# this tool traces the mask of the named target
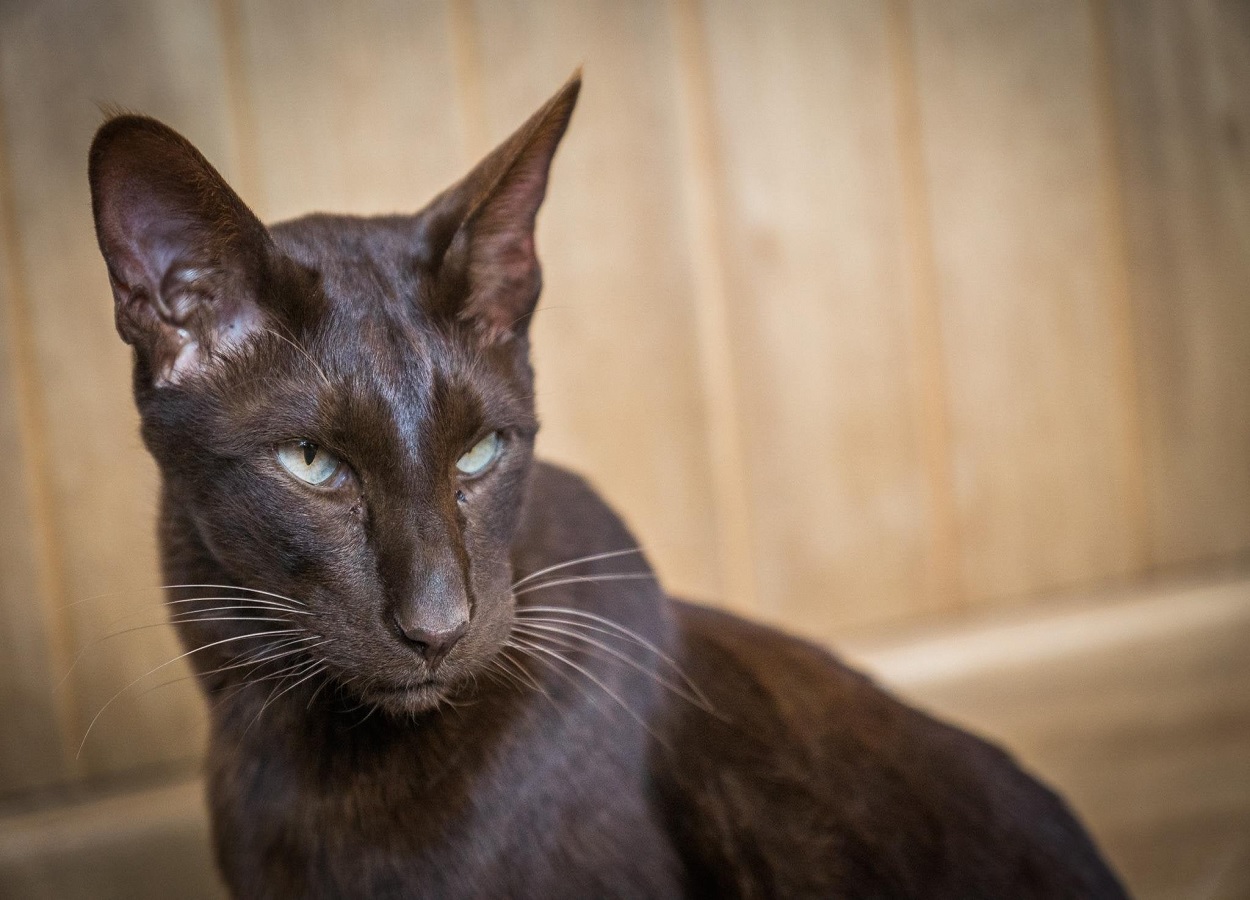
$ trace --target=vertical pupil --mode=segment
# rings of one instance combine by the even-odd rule
[[[304,461],[306,466],[310,466],[316,457],[317,453],[317,447],[311,441],[301,441],[300,446],[303,452]]]

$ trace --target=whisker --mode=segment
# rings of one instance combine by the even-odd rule
[[[570,576],[528,586],[518,591],[513,590],[513,596],[518,597],[533,591],[553,587],[571,584],[656,579],[655,575],[651,573],[621,573],[617,574],[589,575],[585,576]]]
[[[359,721],[348,727],[348,730],[352,730],[364,724],[379,708],[377,704],[370,704],[370,707],[367,713]]]
[[[243,621],[263,623],[289,624],[289,620],[250,616],[244,617],[213,617],[172,619],[131,627],[110,633],[94,639],[84,646],[78,653],[56,686],[58,690],[62,687],[86,654],[103,642],[123,635],[153,628],[166,627],[172,622],[185,622],[189,623],[215,621]],[[270,632],[256,632],[262,635]],[[189,613],[181,615],[192,615]]]
[[[311,710],[313,703],[318,695],[325,687],[331,683],[332,679],[327,673],[326,676],[323,680],[321,685],[314,691],[310,698],[306,707],[306,710]],[[323,670],[324,675],[327,670]]]
[[[315,665],[302,665],[296,664],[287,669],[285,677],[294,677],[298,675],[303,675],[311,670],[311,675],[315,675],[327,669],[325,662],[315,661]],[[285,689],[280,694],[265,701],[265,705],[260,707],[260,712],[265,712],[265,706],[267,706],[287,691],[291,690],[291,687],[297,687],[307,680],[307,676],[305,679],[301,679]],[[252,684],[256,681],[275,679],[278,675],[266,675],[260,679],[255,679]],[[257,712],[257,717],[261,713]]]
[[[541,569],[528,575],[513,583],[513,589],[546,574],[575,565],[628,555],[641,553],[641,548],[636,547],[626,549],[593,554],[573,559]]]
[[[673,670],[700,699],[708,710],[714,712],[714,708],[710,701],[694,681],[685,674],[683,667],[670,656],[653,643],[634,631],[609,618],[587,611],[569,607],[540,606],[536,607],[518,607],[516,611],[519,618],[521,613],[526,613],[525,620],[530,621],[545,621],[540,617],[527,614],[534,613],[555,614],[587,619],[612,629],[623,637],[633,641],[650,651],[670,666]],[[559,624],[577,625],[607,634],[612,633],[585,623],[564,621]]]
[[[280,682],[293,674],[307,670],[311,660],[301,658],[288,663],[277,671],[266,675],[253,677],[251,671],[239,682],[217,696],[214,702],[214,708],[226,700],[236,696],[247,688],[268,680],[279,680],[279,684],[274,686],[274,691],[280,686]],[[303,648],[292,652],[302,652]]]
[[[79,758],[90,732],[103,713],[124,693],[150,675],[195,653],[238,640],[253,639],[259,635],[253,634],[246,634],[233,636],[204,645],[185,652],[155,667],[128,684],[110,698],[95,715],[89,724],[78,749],[75,758]],[[285,633],[291,634],[298,633],[299,629],[293,629],[283,632],[266,632],[270,636]]]
[[[507,647],[500,649],[497,656],[503,658],[519,675],[523,679],[536,690],[551,700],[550,696],[546,690],[541,684],[524,666],[521,662],[514,659],[507,653]]]
[[[271,328],[264,328],[263,331],[284,341],[303,355],[311,364],[321,377],[323,381],[328,388],[332,388],[332,383],[325,372],[320,365],[305,348],[301,346],[292,339],[285,336]]]
[[[290,669],[282,669],[277,672],[269,675],[254,677],[248,676],[239,683],[231,685],[214,695],[210,702],[214,709],[223,701],[234,696],[240,691],[250,685],[274,678],[283,677]],[[159,688],[193,678],[198,677],[194,674],[185,676],[158,684],[143,691],[135,696],[135,700]],[[291,665],[295,667],[303,666],[306,661],[299,659]]]
[[[171,607],[177,605],[191,603],[220,602],[230,600],[245,600],[246,603],[229,607],[218,607],[208,610],[194,610],[198,612],[211,611],[220,611],[228,609],[247,610],[255,610],[267,612],[282,612],[293,615],[311,615],[311,612],[290,607],[268,600],[257,600],[253,598],[245,598],[218,596],[196,597],[179,600],[161,602],[160,606]],[[104,626],[111,628],[130,618],[148,613],[156,607],[146,605],[121,615]],[[182,610],[173,610],[169,616],[181,614]]]
[[[486,672],[490,674],[497,672],[505,676],[509,682],[524,692],[532,690],[542,694],[550,702],[555,703],[545,689],[525,670],[523,666],[506,653],[506,648],[502,648],[489,660]]]
[[[184,585],[177,585],[163,586],[169,589],[186,589],[197,588],[217,590],[237,590],[260,595],[288,602],[307,609],[307,604],[293,598],[275,592],[237,585],[215,584],[186,584]],[[244,598],[227,598],[231,599],[246,599]]]
[[[240,668],[251,667],[253,670],[278,659],[310,650],[329,642],[332,639],[326,639],[317,643],[293,648],[256,659],[245,658],[239,662],[198,673],[181,676],[148,688],[136,695],[137,699],[159,688],[183,681],[220,673]],[[282,642],[273,647],[264,649],[275,651],[285,647],[289,647],[294,643],[310,640],[312,636],[306,638],[298,638]],[[250,679],[250,672],[245,677],[244,685],[261,679]]]
[[[249,723],[243,734],[245,736],[261,717],[269,705],[292,688],[305,681],[320,667],[324,667],[324,663],[318,660],[312,660],[302,665],[297,665],[294,672],[284,675],[274,686],[266,700]],[[312,670],[311,674],[296,681],[288,687],[279,691],[285,681],[292,679],[309,672]]]
[[[258,594],[290,602],[305,608],[306,604],[287,596],[268,591],[236,585],[220,584],[181,584],[159,585],[151,587],[126,589],[98,594],[66,604],[66,609],[85,603],[122,594],[131,594],[148,593],[158,591],[190,589],[235,590]]]
[[[182,600],[170,601],[163,601],[161,606],[170,607],[187,603],[208,602],[217,602],[229,600],[247,600],[244,604],[221,608],[250,609],[262,611],[279,611],[294,615],[313,615],[310,611],[286,606],[269,600],[256,600],[252,598],[218,597],[194,597]],[[180,610],[175,610],[170,614],[177,614]]]
[[[263,661],[265,655],[273,651],[304,642],[310,641],[321,636],[312,633],[280,641],[275,644],[269,644],[243,654],[237,654],[231,658],[258,662]]]
[[[658,742],[667,748],[667,743],[623,700],[610,688],[590,671],[557,652],[527,639],[521,638],[513,646],[524,646],[530,650],[539,652],[578,671],[602,690],[610,697]]]
[[[711,711],[702,701],[683,689],[675,685],[655,672],[614,648],[595,639],[557,627],[539,624],[514,626],[515,629],[535,640],[545,639],[543,634],[557,634],[571,640],[584,642],[599,649],[651,679],[677,696],[706,711]],[[568,643],[559,638],[545,638],[549,640],[560,640],[564,647],[572,649],[577,645]],[[541,633],[535,635],[535,630]]]
[[[505,646],[518,651],[525,658],[533,659],[542,664],[568,683],[572,684],[582,696],[586,698],[599,712],[607,718],[612,718],[611,713],[604,708],[598,697],[582,684],[571,674],[566,672],[553,662],[538,655],[538,651],[525,643],[517,643],[514,636],[508,639]],[[555,705],[554,699],[551,701]]]
[[[529,686],[520,681],[514,673],[504,667],[496,656],[486,662],[483,673],[491,682],[506,688],[511,688],[515,690],[528,690]]]

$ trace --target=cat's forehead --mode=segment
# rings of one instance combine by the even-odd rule
[[[270,226],[269,230],[278,249],[316,279],[320,293],[338,319],[376,320],[381,317],[393,319],[397,316],[419,325],[425,320],[418,298],[422,276],[416,262],[421,253],[420,237],[411,217],[363,217],[315,214]]]

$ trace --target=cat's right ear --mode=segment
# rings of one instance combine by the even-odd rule
[[[135,348],[155,385],[176,383],[205,367],[216,352],[237,344],[262,325],[264,316],[257,301],[272,249],[268,231],[189,141],[163,124],[147,117],[123,115],[106,122],[97,132],[90,151],[89,176],[97,238],[108,269],[115,300],[116,326],[121,337]]]

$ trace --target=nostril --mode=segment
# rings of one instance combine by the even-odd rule
[[[404,636],[423,656],[431,666],[440,663],[467,632],[469,624],[466,619],[449,628],[432,628],[419,624],[405,625],[401,618],[397,617],[396,622]]]

